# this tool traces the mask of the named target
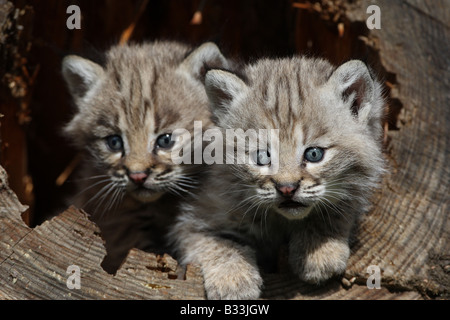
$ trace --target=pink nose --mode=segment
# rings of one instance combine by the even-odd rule
[[[280,184],[276,186],[277,190],[284,196],[292,196],[295,192],[297,190],[298,186],[297,184]]]
[[[129,178],[135,183],[138,184],[143,184],[148,176],[146,173],[142,172],[134,172],[129,174]]]

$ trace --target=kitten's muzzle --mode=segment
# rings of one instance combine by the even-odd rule
[[[284,199],[285,200],[281,202],[278,207],[281,208],[295,208],[293,209],[308,207],[308,205],[300,202],[296,201],[293,200],[295,194],[299,187],[299,183],[285,183],[281,184],[276,182],[275,187],[278,192]]]
[[[299,186],[299,184],[297,183],[286,183],[282,184],[276,183],[275,186],[276,190],[284,197],[288,198],[292,198],[294,195]]]
[[[128,174],[129,177],[136,185],[141,186],[146,180],[148,176],[149,175],[145,172],[141,172],[143,171],[139,172],[132,172]]]

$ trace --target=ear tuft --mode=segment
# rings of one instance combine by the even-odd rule
[[[86,94],[92,87],[102,76],[104,72],[101,66],[89,60],[82,58],[78,56],[71,55],[64,58],[62,64],[62,73],[65,80],[74,99],[77,100],[83,98]]]
[[[360,109],[363,106],[364,100],[367,96],[368,89],[367,82],[362,78],[358,78],[352,82],[347,89],[345,89],[342,95],[345,100],[351,100],[352,102],[350,108],[352,114],[357,117]]]
[[[350,104],[350,110],[353,115],[357,117],[359,114],[360,110],[372,101],[374,97],[374,82],[370,75],[369,71],[364,63],[358,60],[352,60],[337,68],[332,75],[330,79],[333,83],[338,94],[342,98],[344,102]]]
[[[213,42],[208,42],[203,44],[192,52],[181,64],[181,68],[185,69],[190,74],[195,78],[203,82],[207,71],[210,69],[229,69],[229,64],[226,58],[222,54],[219,49]]]
[[[374,134],[380,135],[381,130],[381,119],[383,115],[385,104],[380,83],[372,78],[368,68],[362,61],[356,60],[352,60],[337,68],[328,80],[339,98],[343,100],[344,103],[357,121],[363,124]]]

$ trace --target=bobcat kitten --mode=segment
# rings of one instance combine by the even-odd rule
[[[207,67],[225,68],[229,65],[215,44],[207,43],[194,50],[187,46],[176,42],[162,41],[151,43],[115,46],[106,53],[105,67],[78,56],[68,56],[63,60],[62,73],[77,108],[72,120],[65,126],[64,131],[78,149],[86,151],[78,185],[79,194],[69,202],[86,210],[99,225],[105,238],[109,256],[117,256],[120,261],[134,245],[144,250],[149,241],[146,228],[157,229],[173,216],[178,196],[188,191],[197,184],[198,167],[174,164],[171,160],[171,150],[176,142],[171,138],[172,130],[179,128],[193,130],[194,119],[201,121],[206,130],[211,124],[208,102],[203,83]],[[112,269],[117,268],[119,261],[114,261]]]
[[[384,169],[381,144],[381,119],[384,106],[380,84],[372,78],[366,66],[360,61],[352,60],[336,68],[324,60],[295,57],[282,59],[263,59],[247,66],[243,72],[244,78],[223,70],[211,70],[206,73],[205,86],[216,122],[225,135],[228,128],[242,128],[241,133],[251,129],[279,129],[277,146],[270,144],[264,148],[248,144],[245,150],[250,159],[244,164],[226,164],[213,166],[202,193],[195,201],[185,204],[170,235],[182,262],[199,264],[203,272],[207,297],[211,299],[251,299],[260,297],[263,282],[258,268],[257,256],[272,250],[271,258],[276,260],[276,251],[280,244],[287,243],[290,267],[303,281],[319,283],[344,272],[350,254],[349,243],[350,233],[357,216],[369,209],[369,198]],[[275,161],[279,168],[268,175],[267,169]],[[236,158],[236,145],[231,154],[226,154],[227,158]]]

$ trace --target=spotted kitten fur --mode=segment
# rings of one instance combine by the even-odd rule
[[[211,124],[207,97],[203,84],[206,67],[227,68],[228,63],[214,43],[207,43],[194,50],[186,45],[175,42],[162,41],[150,43],[126,45],[112,47],[106,54],[106,62],[103,66],[78,56],[68,56],[63,61],[62,72],[77,108],[72,119],[63,130],[78,149],[84,151],[84,164],[79,174],[78,187],[80,193],[69,202],[87,211],[99,225],[106,240],[111,270],[115,269],[131,247],[145,249],[152,244],[148,235],[149,228],[162,234],[165,226],[173,216],[179,196],[187,192],[197,184],[199,168],[195,166],[175,165],[171,160],[171,151],[175,143],[171,137],[172,131],[178,128],[193,130],[194,120],[202,121],[204,130]]]
[[[194,201],[185,205],[170,236],[183,263],[198,263],[203,272],[207,297],[211,299],[251,299],[260,297],[263,282],[258,265],[259,258],[276,260],[279,245],[287,243],[289,265],[302,280],[317,284],[344,272],[350,254],[349,237],[358,216],[369,208],[369,199],[380,178],[384,164],[381,148],[381,119],[384,106],[380,85],[361,61],[352,60],[336,68],[324,60],[295,57],[283,59],[263,59],[246,67],[242,77],[224,70],[211,70],[206,75],[205,86],[217,124],[225,133],[226,128],[256,129],[279,129],[279,154],[272,145],[265,149],[246,149],[247,153],[255,160],[241,165],[216,165],[211,167],[211,175],[206,182],[201,195]],[[272,174],[263,174],[275,159],[280,167]]]

